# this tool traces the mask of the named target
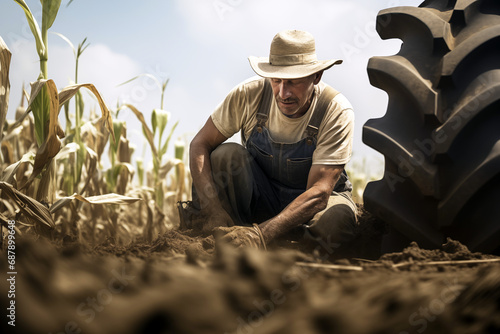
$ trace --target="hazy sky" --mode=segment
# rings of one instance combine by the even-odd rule
[[[180,121],[174,137],[192,138],[231,88],[254,74],[247,60],[248,55],[267,56],[271,40],[276,33],[285,29],[297,29],[309,31],[315,36],[318,59],[341,58],[345,63],[325,72],[323,80],[344,94],[353,105],[356,119],[353,161],[361,161],[365,156],[369,164],[380,165],[383,160],[379,154],[361,142],[362,126],[370,118],[381,117],[386,112],[387,94],[369,84],[366,68],[369,57],[396,54],[401,44],[399,40],[382,41],[375,31],[375,22],[378,11],[385,8],[399,6],[418,6],[422,0],[157,0],[131,1],[75,0],[67,7],[68,0],[63,0],[58,16],[50,31],[63,34],[76,45],[86,37],[90,45],[80,59],[79,82],[92,82],[102,94],[109,107],[114,108],[118,101],[131,103],[144,113],[148,122],[153,108],[160,108],[160,91],[147,79],[141,79],[133,83],[117,87],[121,83],[141,73],[151,73],[161,80],[170,79],[165,98],[165,109],[172,113],[171,122]],[[13,53],[10,73],[11,95],[8,118],[12,118],[19,102],[22,84],[37,80],[39,66],[33,38],[21,7],[12,0],[1,0],[0,5],[0,34]],[[50,34],[49,39],[49,75],[61,89],[74,79],[74,57],[71,49],[60,37]],[[129,136],[139,152],[143,151],[143,140],[139,124],[130,112],[119,117],[127,120]],[[26,0],[37,19],[41,25],[41,1]]]

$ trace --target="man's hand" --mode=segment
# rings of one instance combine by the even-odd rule
[[[309,171],[307,190],[296,198],[278,215],[260,224],[260,227],[268,242],[305,223],[312,219],[314,215],[326,208],[328,203],[329,198],[343,170],[344,165],[313,165]]]
[[[212,210],[208,215],[207,219],[204,223],[202,227],[203,232],[211,232],[215,228],[222,227],[226,227],[226,228],[234,226],[234,223],[230,215],[223,209],[221,208],[216,210]]]
[[[249,247],[258,249],[262,249],[266,250],[266,245],[261,230],[257,224],[253,224],[253,226],[249,227],[244,226],[220,227],[213,230],[216,234],[218,233],[224,235],[219,239],[234,246],[237,248],[244,247]]]

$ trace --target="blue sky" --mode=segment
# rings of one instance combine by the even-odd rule
[[[380,166],[383,160],[379,154],[361,142],[362,126],[369,118],[383,117],[387,103],[386,93],[369,84],[366,68],[369,57],[397,54],[401,43],[397,40],[381,41],[374,29],[377,12],[384,8],[399,6],[417,6],[423,1],[417,0],[164,0],[131,1],[75,0],[66,8],[67,0],[63,0],[58,16],[50,31],[62,33],[76,45],[86,37],[90,45],[80,60],[79,82],[89,82],[95,85],[112,109],[119,101],[133,103],[149,120],[152,109],[160,107],[160,92],[145,78],[126,85],[117,87],[121,83],[141,73],[150,73],[162,80],[170,78],[166,92],[164,109],[171,112],[171,122],[180,121],[174,137],[191,138],[204,123],[212,111],[233,86],[253,75],[247,59],[248,55],[267,56],[271,40],[276,33],[285,29],[298,29],[310,31],[316,38],[317,54],[320,59],[341,58],[345,63],[325,72],[323,80],[344,94],[354,106],[356,118],[353,162],[366,158],[369,165]],[[19,101],[21,85],[37,79],[39,67],[33,39],[22,10],[13,0],[2,0],[0,4],[0,34],[13,53],[10,75],[11,95],[8,117],[12,118]],[[49,75],[61,89],[74,79],[74,57],[68,45],[57,35],[49,35]],[[138,121],[131,115],[123,114],[119,117],[127,120],[129,137],[139,151],[143,152],[143,141]],[[40,1],[26,0],[40,23]],[[94,103],[89,97],[88,104]]]

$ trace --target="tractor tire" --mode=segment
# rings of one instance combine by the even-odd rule
[[[400,234],[424,247],[438,247],[449,237],[458,240],[474,251],[497,252],[500,245],[500,0],[426,0],[418,7],[398,7],[382,10],[377,17],[377,31],[382,39],[399,38],[403,43],[398,54],[391,56],[370,58],[368,72],[371,84],[387,92],[389,100],[386,114],[381,118],[368,120],[363,126],[363,142],[385,156],[385,171],[382,179],[368,184],[363,195],[365,209],[386,222]]]

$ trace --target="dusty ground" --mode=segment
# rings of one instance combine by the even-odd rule
[[[4,316],[1,322],[2,333],[149,333],[377,333],[500,333],[500,262],[478,263],[498,257],[469,252],[463,245],[450,240],[439,249],[425,250],[412,243],[403,252],[380,255],[375,250],[384,227],[368,219],[371,225],[357,242],[358,253],[348,258],[325,245],[299,250],[296,244],[279,244],[267,253],[254,250],[235,250],[225,245],[216,244],[212,236],[201,236],[191,231],[183,232],[171,231],[150,244],[136,243],[126,246],[115,246],[111,241],[93,248],[77,244],[55,245],[43,240],[18,240],[16,260],[16,327],[8,326]],[[7,303],[6,256],[3,252],[0,261],[1,306],[5,313]],[[432,264],[431,261],[455,261],[474,260],[464,264]]]

